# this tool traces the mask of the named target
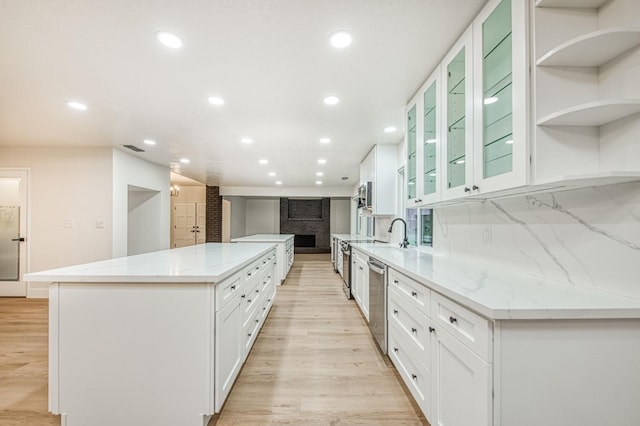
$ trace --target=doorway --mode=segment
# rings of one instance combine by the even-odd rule
[[[27,293],[26,283],[22,279],[27,267],[27,212],[28,170],[0,170],[0,296],[17,297],[25,297]]]
[[[206,238],[206,203],[196,202],[177,202],[174,204],[173,225],[173,248],[176,248],[205,243]]]

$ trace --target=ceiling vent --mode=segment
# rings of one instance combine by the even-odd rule
[[[345,181],[349,179],[349,178],[348,176],[344,176],[340,178],[342,179],[340,180]]]
[[[144,150],[133,145],[123,145],[123,147],[133,151],[136,152],[145,152]]]

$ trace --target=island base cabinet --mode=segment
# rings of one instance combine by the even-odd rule
[[[435,353],[435,369],[432,383],[434,387],[433,393],[435,400],[434,418],[428,418],[433,426],[492,426],[492,365],[481,359],[469,349],[446,331],[439,328],[436,332]]]
[[[242,318],[242,310],[239,296],[226,306],[216,314],[215,358],[216,362],[215,367],[216,388],[215,397],[215,411],[219,412],[230,391],[242,365],[244,352],[244,341],[242,338],[242,331],[243,327]]]
[[[66,426],[165,425],[201,426],[214,411],[213,352],[213,333],[215,310],[213,286],[200,283],[118,283],[55,283],[50,285],[49,314],[49,411],[62,415],[61,424]]]
[[[602,425],[629,426],[640,426],[640,319],[607,319],[603,320],[559,320],[509,321],[499,322],[496,329],[495,426],[598,426]]]

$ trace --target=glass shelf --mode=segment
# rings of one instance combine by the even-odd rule
[[[424,172],[423,179],[423,194],[428,195],[436,192],[436,149],[437,111],[436,82],[433,82],[425,92],[423,97],[424,109],[424,115],[423,122],[424,126],[423,141],[423,168]]]
[[[417,194],[416,181],[417,153],[417,128],[416,130],[417,122],[417,115],[416,104],[407,112],[407,126],[408,130],[407,141],[407,199],[415,199]]]

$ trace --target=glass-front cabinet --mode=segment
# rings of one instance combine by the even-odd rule
[[[407,156],[407,202],[406,206],[411,207],[440,201],[441,161],[441,110],[440,67],[438,67],[427,80],[417,93],[407,109],[407,134],[406,138]]]
[[[443,170],[444,174],[443,178],[442,199],[458,198],[471,191],[472,173],[472,164],[470,160],[473,156],[473,59],[472,32],[470,27],[452,48],[442,63],[442,78],[445,89],[442,97],[444,124],[442,140]]]
[[[473,183],[475,187],[473,193],[486,193],[504,189],[514,188],[528,184],[529,164],[527,123],[528,77],[528,49],[526,41],[527,15],[526,3],[519,0],[491,0],[474,21],[474,76],[476,115],[475,123],[474,174]]]

